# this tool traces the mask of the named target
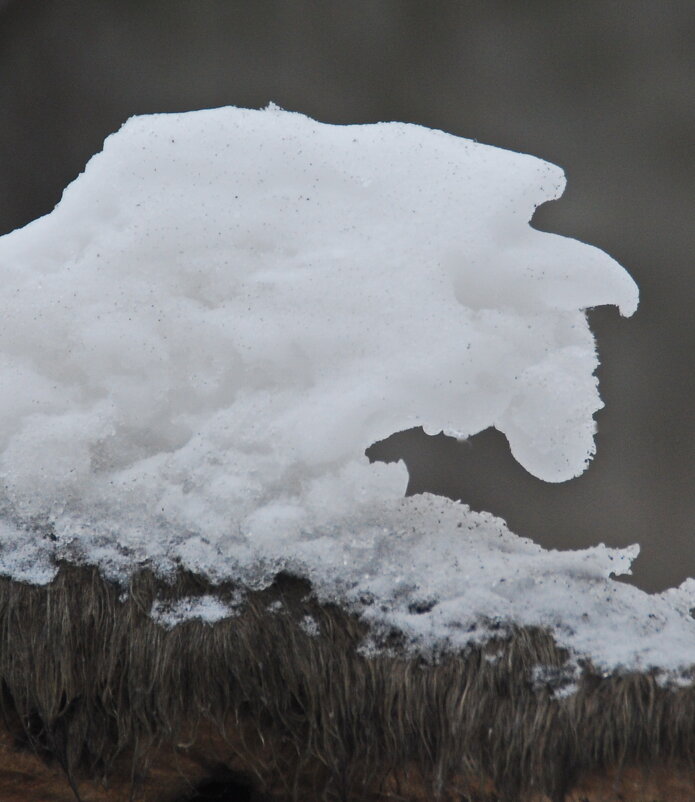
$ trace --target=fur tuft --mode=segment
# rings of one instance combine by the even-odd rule
[[[53,584],[35,587],[0,578],[0,672],[4,720],[16,738],[62,766],[76,790],[83,779],[105,781],[116,772],[130,771],[135,795],[146,784],[150,757],[161,749],[183,750],[214,737],[217,763],[251,778],[259,792],[284,800],[470,799],[515,800],[541,793],[559,801],[581,773],[618,766],[688,762],[695,753],[695,688],[663,689],[649,673],[601,677],[587,664],[581,676],[571,677],[564,654],[547,632],[521,628],[460,654],[428,660],[390,652],[368,657],[358,649],[369,634],[366,625],[342,609],[316,602],[307,583],[281,574],[270,589],[248,594],[239,614],[212,625],[194,619],[167,630],[148,617],[153,601],[214,593],[223,599],[234,597],[233,585],[212,586],[196,576],[181,573],[169,584],[146,571],[133,578],[127,598],[93,568],[63,565]],[[574,694],[562,693],[570,679],[578,685]],[[422,788],[421,797],[404,789]],[[308,615],[318,626],[305,626]]]

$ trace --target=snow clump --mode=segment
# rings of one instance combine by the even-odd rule
[[[607,589],[621,602],[619,619],[636,638],[614,657],[622,663],[650,658],[634,590],[611,583],[609,565],[626,569],[635,553],[596,549],[559,555],[509,534],[503,522],[440,498],[403,499],[408,476],[404,465],[370,465],[363,451],[374,442],[415,425],[465,438],[493,425],[504,432],[518,461],[542,480],[563,481],[583,472],[594,451],[594,413],[602,406],[594,374],[598,359],[584,310],[613,303],[627,316],[637,308],[636,284],[618,264],[599,249],[527,225],[537,205],[561,196],[565,182],[561,169],[535,158],[404,123],[332,126],[271,106],[261,111],[232,108],[134,117],[109,139],[50,214],[0,239],[0,523],[0,570],[20,580],[49,582],[57,558],[96,563],[106,575],[122,580],[143,565],[165,574],[181,566],[217,581],[232,578],[252,587],[265,587],[280,569],[310,577],[318,593],[397,623],[416,643],[463,642],[466,621],[516,617],[523,623],[555,622],[568,644],[603,657],[576,617]],[[686,614],[663,601],[666,617],[684,638]],[[423,613],[407,612],[424,593]]]
[[[598,361],[584,309],[609,302],[630,315],[638,303],[636,285],[619,265],[597,248],[530,228],[527,222],[538,204],[559,196],[565,184],[561,169],[535,159],[409,124],[329,126],[273,107],[260,111],[231,108],[131,118],[95,155],[52,213],[0,239],[0,373],[3,389],[0,411],[0,469],[4,506],[19,516],[50,519],[63,538],[89,531],[136,543],[145,538],[199,534],[208,538],[265,537],[288,522],[308,525],[329,508],[402,495],[407,481],[404,466],[369,466],[363,451],[374,442],[414,425],[467,437],[493,425],[505,433],[516,456],[529,471],[546,480],[561,481],[582,473],[594,451],[594,413],[601,405],[594,373]]]

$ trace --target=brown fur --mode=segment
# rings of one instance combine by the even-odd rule
[[[576,694],[557,700],[548,684],[534,682],[533,669],[540,665],[562,671],[566,656],[547,632],[521,628],[463,653],[430,660],[392,653],[366,658],[356,650],[368,630],[357,618],[334,606],[317,603],[307,583],[281,575],[270,589],[249,594],[240,615],[211,625],[192,620],[166,631],[147,616],[153,600],[213,591],[206,581],[182,572],[171,585],[144,572],[133,578],[127,599],[94,568],[64,565],[53,584],[39,588],[0,578],[0,671],[5,719],[18,739],[61,765],[77,790],[82,777],[102,779],[128,768],[136,790],[146,780],[150,758],[163,750],[205,743],[212,731],[225,748],[213,759],[253,778],[259,791],[286,800],[363,800],[380,791],[398,796],[398,787],[419,786],[433,799],[519,799],[542,793],[560,801],[579,775],[627,764],[689,763],[695,754],[695,689],[663,690],[649,674],[600,677],[587,665]],[[319,623],[320,636],[308,635],[298,623],[308,613]],[[232,585],[213,589],[223,597],[234,592]],[[284,605],[278,613],[267,609],[278,598]]]

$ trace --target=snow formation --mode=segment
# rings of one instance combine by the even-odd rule
[[[98,563],[106,574],[121,579],[146,563],[164,574],[182,565],[216,579],[235,578],[258,588],[284,567],[310,577],[325,598],[337,598],[399,625],[418,643],[464,642],[467,622],[495,619],[554,623],[578,649],[600,656],[584,623],[602,594],[621,599],[620,621],[632,620],[635,640],[613,662],[629,665],[658,655],[639,634],[646,595],[606,579],[617,564],[625,569],[634,553],[597,548],[578,553],[550,553],[509,533],[501,521],[438,498],[403,499],[407,475],[403,465],[369,465],[363,450],[378,440],[415,425],[465,438],[493,424],[506,434],[515,457],[537,477],[561,482],[582,472],[593,454],[594,413],[601,405],[594,373],[598,361],[584,309],[611,303],[630,315],[637,306],[637,287],[621,267],[599,249],[528,226],[535,207],[562,194],[562,170],[537,159],[407,124],[332,126],[272,107],[262,111],[231,108],[133,118],[105,143],[51,214],[0,239],[0,476],[1,570],[19,579],[44,583],[53,575],[55,557]],[[658,602],[677,630],[695,637],[687,613],[664,599]],[[424,593],[429,611],[405,615],[414,597]]]

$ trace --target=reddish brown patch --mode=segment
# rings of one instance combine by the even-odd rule
[[[55,762],[48,763],[30,750],[16,746],[12,737],[6,732],[0,732],[0,801],[5,802],[75,802],[76,797],[64,772]],[[167,757],[163,754],[158,755],[153,762],[143,792],[135,796],[133,802],[171,802],[178,799],[209,774],[207,768],[182,753]],[[80,778],[78,788],[82,802],[123,802],[130,799],[131,787],[130,777],[124,771],[121,777],[117,774],[109,778],[108,787],[101,783]]]
[[[673,766],[667,767],[663,766],[644,769],[637,767],[624,768],[620,771],[615,770],[602,773],[592,773],[582,778],[575,788],[568,796],[566,802],[693,802],[695,798],[695,771],[691,768]]]
[[[249,777],[253,771],[253,760],[242,761],[237,750],[241,744],[233,745],[209,731],[197,733],[194,743],[159,749],[153,754],[146,780],[132,798],[133,802],[175,802],[192,794],[195,787],[211,777],[216,767],[222,765]],[[566,802],[693,802],[695,798],[695,770],[680,766],[662,766],[649,769],[634,767],[583,776],[566,798]],[[25,748],[18,747],[8,732],[0,731],[0,801],[5,802],[26,802],[30,799],[45,802],[75,802],[76,798],[64,773],[57,764],[46,763],[43,759]],[[388,776],[380,789],[372,794],[361,795],[359,802],[432,802],[432,795],[416,772],[403,770]],[[82,802],[123,802],[130,799],[132,790],[129,772],[125,770],[112,774],[107,786],[94,779],[79,778],[78,789]],[[494,802],[495,796],[491,783],[472,778],[459,780],[444,790],[440,802],[459,802],[464,798]],[[290,798],[288,791],[269,779],[275,786],[272,792],[257,798],[284,802]],[[545,796],[536,796],[529,802],[550,802]],[[301,794],[299,798],[311,802],[314,793]],[[259,766],[263,764],[262,748],[259,743]]]

